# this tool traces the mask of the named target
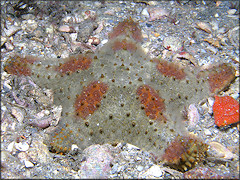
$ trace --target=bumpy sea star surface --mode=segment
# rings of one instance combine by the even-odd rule
[[[178,135],[183,127],[181,113],[185,106],[217,93],[226,87],[234,79],[235,69],[228,64],[222,64],[214,66],[207,70],[201,71],[196,68],[192,69],[183,68],[173,63],[158,59],[151,59],[143,50],[140,45],[142,38],[138,24],[131,19],[127,19],[119,23],[109,35],[109,41],[95,53],[82,54],[63,59],[39,59],[31,57],[22,57],[16,56],[10,59],[8,64],[4,69],[9,73],[21,76],[30,76],[40,87],[45,88],[52,89],[54,93],[54,103],[63,107],[62,117],[57,129],[53,134],[50,134],[49,145],[57,152],[67,153],[71,148],[71,144],[77,144],[79,148],[83,149],[93,144],[112,143],[116,143],[122,141],[130,143],[156,154],[162,154],[167,147],[168,143]]]

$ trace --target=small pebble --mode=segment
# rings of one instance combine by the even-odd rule
[[[15,142],[14,141],[10,143],[7,148],[7,151],[12,152],[14,147]]]
[[[112,17],[115,13],[115,10],[111,9],[107,10],[103,13],[107,15],[112,15]]]
[[[21,18],[25,20],[33,19],[37,18],[32,14],[24,14],[20,16],[22,17]]]
[[[236,138],[232,140],[236,143],[238,143],[239,139],[237,138]]]
[[[8,110],[7,109],[6,106],[1,106],[1,110],[4,111]]]
[[[36,21],[34,20],[26,20],[22,21],[22,26],[21,26],[23,30],[29,32],[33,32],[36,28],[37,30],[38,25]]]
[[[204,131],[205,135],[210,136],[212,135],[211,131],[209,129],[205,129]]]
[[[12,43],[8,42],[6,42],[5,45],[7,50],[11,50],[10,51],[14,49],[14,47]]]
[[[89,43],[93,45],[98,45],[100,43],[100,39],[95,37],[91,36],[88,40]]]
[[[82,178],[107,178],[111,170],[110,163],[112,162],[113,158],[109,150],[110,147],[111,149],[111,146],[101,145],[103,146],[96,144],[98,145],[94,145],[90,146],[84,150],[84,154],[86,154],[86,161],[82,162],[80,169],[78,173]]]
[[[149,170],[149,174],[150,174],[156,177],[160,177],[164,174],[163,173],[160,167],[156,165],[153,165]]]
[[[150,179],[148,178],[152,179],[154,178],[158,178],[162,176],[163,176],[163,170],[161,170],[161,169],[158,165],[154,165],[146,171],[145,172],[141,172],[138,177],[139,178]]]
[[[208,100],[209,105],[212,107],[214,103],[214,101],[215,101],[213,97],[209,97]]]
[[[24,118],[24,115],[22,111],[21,113],[21,110],[19,108],[15,107],[13,108],[12,109],[12,115],[16,118],[19,123],[22,123]]]
[[[182,47],[182,42],[176,37],[170,36],[168,36],[164,38],[163,45],[167,50],[172,51],[177,51],[181,49]]]
[[[147,8],[144,8],[141,13],[143,15],[147,17],[149,17],[149,14]]]
[[[230,9],[226,12],[230,15],[231,15],[235,14],[237,10],[235,9]]]
[[[137,169],[138,171],[142,171],[143,170],[143,166],[138,166]]]
[[[79,148],[76,144],[72,144],[71,149],[72,151]]]
[[[101,42],[103,45],[107,43],[109,41],[106,39],[102,40]]]

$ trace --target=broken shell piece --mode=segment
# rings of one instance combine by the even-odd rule
[[[140,148],[134,145],[127,143],[127,148],[130,150],[134,149],[139,150]]]
[[[29,144],[26,142],[18,142],[20,143],[15,143],[15,148],[20,151],[27,151],[29,148]]]
[[[220,48],[220,44],[219,39],[209,38],[208,39],[204,39],[204,41],[208,42],[210,44],[215,47]]]
[[[198,122],[200,118],[200,116],[198,110],[194,104],[190,104],[188,108],[188,115],[189,125],[191,128],[195,126],[196,126],[196,125]]]
[[[235,154],[234,154],[228,149],[221,144],[217,142],[211,142],[209,143],[211,147],[211,149],[215,152],[215,156],[218,158],[223,158],[229,160],[239,157]]]
[[[104,21],[101,21],[98,25],[97,29],[95,30],[94,30],[93,34],[96,34],[94,35],[98,34],[103,30],[104,26]]]
[[[67,25],[64,25],[60,26],[58,30],[61,32],[68,32],[73,33],[71,32],[76,32],[74,28],[75,27],[72,27]]]
[[[237,26],[235,27],[228,32],[228,37],[231,43],[234,47],[239,48],[239,26]]]
[[[22,123],[24,118],[24,115],[22,110],[16,107],[13,107],[12,110],[12,115],[16,118],[19,123]]]
[[[9,37],[13,35],[22,29],[21,28],[21,27],[14,26],[10,26],[7,30],[6,28],[5,31],[4,31],[7,37],[8,36]]]
[[[3,46],[3,44],[7,42],[7,38],[3,36],[1,38],[1,46]]]
[[[210,34],[211,32],[212,34],[211,28],[207,23],[201,22],[197,22],[199,23],[196,23],[198,29],[200,29]]]
[[[210,106],[212,107],[214,103],[215,99],[213,97],[209,97],[207,100]]]
[[[36,127],[43,128],[43,129],[49,127],[52,119],[51,117],[47,117],[49,118],[39,119],[35,119],[31,122],[29,124]]]
[[[57,120],[55,121],[51,121],[51,125],[53,126],[57,126],[58,123],[61,117],[62,108],[61,104],[60,106],[54,106],[53,110],[52,108],[53,118]]]
[[[192,55],[187,52],[181,52],[179,53],[175,55],[174,55],[173,59],[174,61],[179,59],[183,59],[187,60],[193,64],[195,66],[197,66],[196,60],[195,59]]]
[[[149,7],[147,10],[149,14],[150,18],[149,17],[149,21],[153,21],[158,19],[162,19],[161,18],[169,16],[169,12],[166,10],[162,8],[158,7]]]

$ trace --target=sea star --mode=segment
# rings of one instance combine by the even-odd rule
[[[39,59],[27,56],[25,57],[16,56],[11,58],[5,69],[8,73],[14,74],[20,76],[31,76],[34,81],[41,87],[52,89],[54,93],[54,103],[63,107],[62,117],[57,129],[54,133],[50,135],[49,144],[55,152],[59,152],[66,153],[70,151],[72,144],[77,144],[81,150],[93,144],[114,143],[121,141],[127,142],[159,155],[163,154],[169,142],[175,138],[178,134],[183,132],[181,111],[187,106],[193,103],[215,94],[227,87],[234,78],[235,70],[228,64],[222,64],[215,66],[201,72],[197,67],[191,69],[183,68],[174,63],[159,59],[151,59],[143,50],[140,45],[142,38],[141,31],[136,23],[131,18],[119,23],[109,35],[110,40],[101,48],[93,54],[82,54],[63,59]]]

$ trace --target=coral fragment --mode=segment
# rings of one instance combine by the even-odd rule
[[[230,96],[222,96],[224,97],[215,96],[215,101],[213,105],[213,111],[215,122],[215,124],[219,127],[227,126],[228,125],[239,122],[239,102],[232,97]]]

